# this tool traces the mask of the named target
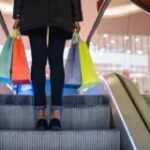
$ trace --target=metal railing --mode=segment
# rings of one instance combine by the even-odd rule
[[[104,13],[111,1],[112,0],[104,0],[104,1],[101,6],[99,10],[98,16],[97,17],[94,23],[88,36],[87,41],[86,41],[89,46],[89,44],[90,42],[92,37],[93,37],[94,34],[96,30],[99,25],[102,18],[104,14]]]
[[[1,25],[4,32],[7,38],[9,36],[10,34],[6,25],[5,21],[1,12],[0,10],[0,25]]]

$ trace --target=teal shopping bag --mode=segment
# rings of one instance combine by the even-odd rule
[[[12,83],[10,78],[11,70],[11,66],[12,54],[13,38],[9,36],[1,52],[0,57],[0,83],[9,84],[11,84]]]

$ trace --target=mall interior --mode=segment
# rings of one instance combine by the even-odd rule
[[[150,150],[150,0],[81,0],[84,20],[80,23],[81,27],[80,36],[82,40],[87,42],[90,54],[100,81],[97,86],[85,90],[81,93],[78,93],[77,89],[72,87],[64,87],[64,108],[62,112],[62,121],[63,131],[44,132],[34,131],[35,121],[35,116],[33,107],[33,91],[31,85],[22,85],[0,84],[0,150],[87,150]],[[13,27],[14,21],[12,18],[14,0],[0,0],[0,53],[7,39],[13,32]],[[31,68],[31,54],[29,40],[27,36],[22,36],[29,68]],[[72,41],[68,40],[66,43],[64,55],[64,63],[65,65]],[[46,70],[46,74],[47,82],[50,79],[50,70],[47,64]],[[51,95],[49,81],[46,85],[46,92],[49,97]]]

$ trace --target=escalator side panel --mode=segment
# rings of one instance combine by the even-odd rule
[[[129,80],[119,75],[118,75],[121,80],[123,83],[127,91],[133,102],[137,108],[141,116],[142,117],[144,122],[150,132],[150,109],[143,97],[142,97],[138,91],[138,90],[134,84]]]
[[[143,97],[147,104],[150,110],[150,96],[144,95],[143,96]]]
[[[137,110],[127,92],[120,81],[120,79],[114,74],[113,74],[106,76],[103,80],[106,86],[107,94],[105,95],[109,95],[110,99],[110,103],[112,108],[112,111],[114,122],[115,127],[120,129],[121,131],[121,149],[124,150],[149,150],[150,144],[150,135]]]

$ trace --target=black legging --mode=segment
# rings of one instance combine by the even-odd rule
[[[39,28],[35,30],[35,29],[30,32],[29,36],[31,47],[32,62],[31,73],[31,77],[33,88],[34,94],[34,98],[35,106],[39,109],[47,108],[46,107],[46,102],[45,85],[46,79],[45,75],[45,71],[47,59],[48,58],[49,63],[50,67],[51,94],[51,108],[60,108],[62,105],[62,97],[64,82],[64,72],[63,59],[63,55],[66,39],[66,31],[60,28],[56,27],[50,27],[49,30],[49,43],[48,47],[46,41],[47,33],[47,29],[46,27],[44,28]]]

